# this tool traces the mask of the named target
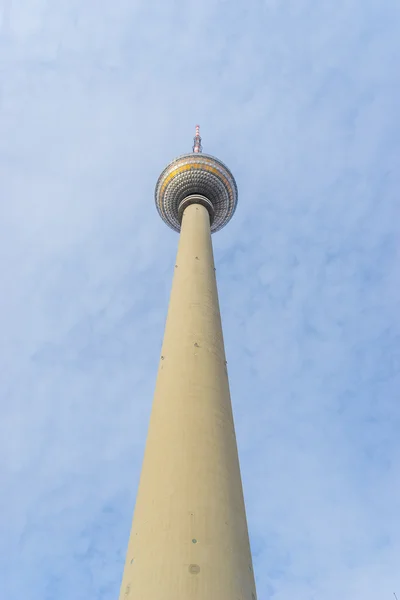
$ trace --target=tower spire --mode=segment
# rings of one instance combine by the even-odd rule
[[[202,151],[201,139],[200,132],[200,126],[198,125],[196,125],[195,137],[194,138],[193,152],[196,153],[201,153]]]

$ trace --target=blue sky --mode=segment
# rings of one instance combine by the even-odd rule
[[[400,6],[397,0],[265,0],[261,2],[118,0],[0,0],[0,321],[0,598],[40,600],[117,599],[147,428],[178,237],[160,221],[153,203],[154,184],[162,168],[175,156],[190,150],[195,123],[201,123],[204,150],[221,158],[234,171],[239,187],[239,207],[230,225],[213,237],[232,393],[259,599],[288,600],[373,600],[400,597],[400,391],[399,243],[400,82]]]

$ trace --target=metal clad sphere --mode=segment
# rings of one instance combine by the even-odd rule
[[[206,197],[212,204],[215,212],[211,225],[211,232],[217,231],[227,224],[235,212],[238,198],[237,185],[231,172],[221,161],[212,156],[201,153],[189,153],[181,156],[172,161],[163,171],[158,179],[155,191],[155,200],[158,212],[166,224],[176,231],[180,231],[180,219],[178,213],[178,209],[181,202],[190,195],[199,194]]]

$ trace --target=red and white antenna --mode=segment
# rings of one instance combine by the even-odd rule
[[[193,152],[196,153],[201,153],[202,151],[201,139],[200,132],[200,126],[198,125],[196,125],[196,131],[194,139]]]

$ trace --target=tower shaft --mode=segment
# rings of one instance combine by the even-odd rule
[[[191,204],[184,211],[167,320],[145,453],[119,600],[255,600],[256,596],[228,380],[215,273],[208,211],[203,205]]]

